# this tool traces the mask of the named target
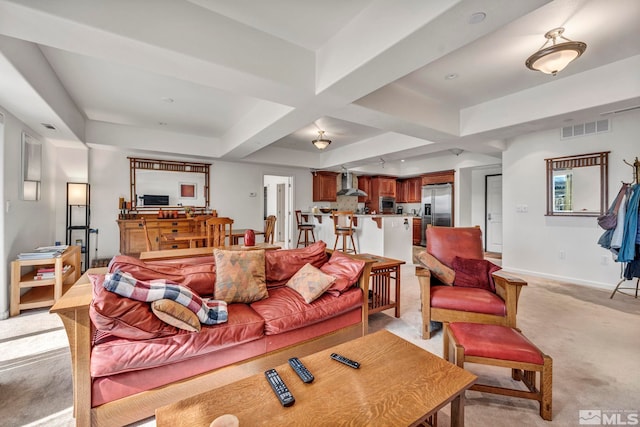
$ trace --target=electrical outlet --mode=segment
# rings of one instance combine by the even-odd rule
[[[561,260],[565,260],[566,258],[566,252],[564,251],[560,251],[559,253],[559,257]]]

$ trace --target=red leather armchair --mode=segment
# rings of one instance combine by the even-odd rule
[[[427,267],[417,266],[416,271],[421,291],[422,317],[422,339],[429,339],[433,332],[430,321],[447,323],[456,322],[465,322],[493,324],[516,327],[517,305],[522,286],[526,285],[525,281],[508,275],[500,271],[492,273],[495,286],[495,293],[486,289],[456,286],[432,286],[432,275]],[[451,268],[455,257],[480,260],[484,258],[482,239],[482,233],[479,227],[436,227],[428,226],[426,232],[426,252],[432,255],[443,264]]]

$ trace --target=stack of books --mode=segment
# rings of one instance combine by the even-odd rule
[[[55,278],[55,267],[44,267],[42,268],[38,268],[34,277],[34,280],[40,280],[51,279]],[[68,272],[71,267],[70,265],[64,265],[62,273],[63,275]]]
[[[39,247],[30,252],[25,252],[18,254],[18,259],[25,260],[44,259],[55,258],[61,256],[64,251],[68,248],[68,245],[59,245],[55,246],[49,246]]]

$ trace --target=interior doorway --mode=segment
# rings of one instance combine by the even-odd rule
[[[502,253],[503,236],[502,235],[502,174],[497,174],[493,175],[485,175],[485,250],[488,252]]]
[[[293,180],[291,176],[268,175],[264,175],[263,179],[264,193],[264,217],[271,215],[275,215],[277,219],[274,232],[274,243],[281,245],[284,249],[290,247],[292,224],[292,182]]]

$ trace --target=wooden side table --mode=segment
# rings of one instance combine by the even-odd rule
[[[365,254],[351,255],[357,258],[377,261],[371,266],[369,298],[369,307],[368,312],[370,314],[394,308],[396,318],[400,318],[400,289],[401,281],[400,266],[406,262],[404,261],[366,253]],[[391,290],[392,282],[395,284],[395,292],[394,296],[396,300],[392,300]]]
[[[56,258],[36,259],[20,259],[11,262],[11,289],[10,316],[19,315],[21,310],[51,306],[77,281],[81,274],[81,248],[77,246],[69,246],[62,255]],[[38,280],[35,279],[38,266],[50,266],[54,268],[54,278]],[[24,294],[21,296],[21,288],[32,288]],[[30,272],[22,273],[23,267],[30,267]],[[65,273],[64,269],[66,265],[70,266]]]

